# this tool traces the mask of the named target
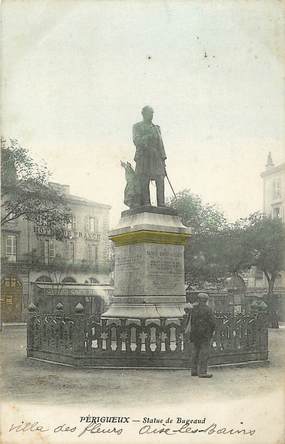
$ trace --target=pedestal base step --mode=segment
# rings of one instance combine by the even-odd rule
[[[120,304],[116,303],[116,304],[111,305],[109,309],[101,316],[104,319],[122,318],[135,319],[157,319],[164,318],[173,319],[182,318],[185,313],[184,311],[185,303],[179,304],[176,303],[167,305],[163,304],[138,304],[134,305]]]

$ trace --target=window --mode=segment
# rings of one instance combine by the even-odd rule
[[[274,207],[273,210],[273,218],[280,218],[281,216],[281,214],[280,207]]]
[[[42,243],[42,252],[43,260],[45,264],[48,264],[54,260],[55,256],[55,245],[54,240],[50,239],[51,240],[44,240]]]
[[[76,279],[70,276],[66,276],[68,277],[63,278],[61,282],[64,283],[76,283]]]
[[[44,242],[43,254],[44,258],[44,263],[47,264],[49,263],[49,241],[47,240],[42,242]]]
[[[89,244],[88,247],[88,262],[93,264],[96,263],[97,259],[97,246],[93,244]]]
[[[48,283],[52,282],[52,279],[48,276],[43,275],[39,277],[36,280],[36,282],[46,282],[44,283],[50,282]]]
[[[89,220],[89,228],[90,232],[95,232],[95,219],[92,217],[90,217]]]
[[[75,246],[73,242],[68,242],[67,247],[67,260],[72,262],[73,263],[74,263],[75,257]]]
[[[67,230],[71,231],[72,230],[76,230],[76,216],[72,215],[71,218],[70,223],[69,221],[66,225]]]
[[[272,184],[273,186],[273,199],[279,199],[281,196],[281,182],[280,178],[276,179],[275,179]]]
[[[16,213],[12,212],[11,212],[9,216],[9,219],[6,221],[12,223],[16,223],[18,222],[17,219]]]
[[[16,262],[16,257],[17,243],[17,239],[16,235],[8,235],[6,241],[6,256],[9,262]]]
[[[55,258],[55,247],[54,240],[49,240],[49,259],[52,260]]]
[[[98,222],[97,218],[94,217],[90,217],[89,220],[89,231],[92,233],[94,233],[98,231]]]

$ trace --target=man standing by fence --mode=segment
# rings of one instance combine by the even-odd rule
[[[208,374],[208,362],[211,338],[215,329],[215,318],[213,312],[207,304],[208,300],[208,295],[205,293],[198,293],[198,304],[193,307],[190,314],[191,318],[190,325],[190,340],[193,344],[193,349],[191,369],[191,376],[198,376],[202,378],[208,378],[212,377],[212,374]]]

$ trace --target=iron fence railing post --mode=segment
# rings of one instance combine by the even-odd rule
[[[27,357],[32,357],[35,343],[35,336],[36,332],[34,326],[35,328],[36,316],[37,308],[32,302],[28,307],[27,331]]]

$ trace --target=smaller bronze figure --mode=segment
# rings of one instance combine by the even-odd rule
[[[121,160],[121,165],[125,170],[126,186],[124,192],[124,204],[130,208],[131,209],[139,207],[141,205],[140,186],[135,172],[130,162],[122,162]]]
[[[136,151],[134,159],[136,163],[136,167],[135,172],[138,178],[140,189],[141,202],[139,203],[143,206],[151,205],[150,200],[150,193],[149,186],[151,180],[154,180],[156,184],[157,206],[165,206],[164,180],[166,175],[165,164],[166,156],[159,126],[152,123],[153,115],[153,109],[149,106],[145,106],[142,111],[143,120],[133,125],[133,141],[136,147]]]

